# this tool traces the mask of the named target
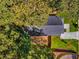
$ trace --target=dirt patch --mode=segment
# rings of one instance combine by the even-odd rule
[[[48,36],[31,36],[32,40],[32,43],[35,44],[46,45],[48,45]]]

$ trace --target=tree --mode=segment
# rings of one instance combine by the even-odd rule
[[[78,8],[79,10],[78,5],[78,0],[61,0],[61,3],[59,16],[62,16],[64,19],[65,23],[70,23],[72,29],[70,30],[73,31],[77,31],[78,25],[77,23],[78,19]]]
[[[47,4],[43,1],[41,0],[27,0],[29,1],[23,0],[3,0],[5,1],[1,1],[0,6],[1,7],[0,10],[1,13],[0,20],[1,18],[0,22],[1,24],[5,24],[13,22],[16,24],[21,26],[22,25],[39,25],[39,26],[45,23],[48,17],[48,15],[50,12],[51,11]]]
[[[0,58],[3,59],[12,59],[12,58],[16,59],[20,59],[25,58],[23,59],[28,58],[25,56],[29,53],[30,49],[31,42],[30,38],[27,33],[28,32],[24,32],[21,27],[17,26],[14,24],[8,24],[10,25],[6,25],[4,29],[1,31],[0,32],[0,49],[1,47],[0,52]]]

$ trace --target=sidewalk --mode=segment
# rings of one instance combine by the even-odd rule
[[[64,34],[61,34],[60,38],[63,39],[75,39],[79,40],[79,31],[75,32],[64,32]]]

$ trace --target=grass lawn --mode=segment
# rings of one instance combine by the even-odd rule
[[[78,47],[78,43],[77,40],[71,39],[73,40],[61,40],[59,37],[55,36],[53,37],[52,35],[51,44],[51,48],[56,48],[60,49],[58,48],[66,49],[73,50],[77,52]]]

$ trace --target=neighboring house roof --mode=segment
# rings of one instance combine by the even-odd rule
[[[44,26],[42,29],[44,30],[42,31],[45,35],[50,36],[60,36],[63,32],[64,34],[64,29],[63,25],[59,26],[61,25],[57,25],[53,26],[55,25],[51,26],[50,25],[48,26]]]
[[[50,34],[50,36],[55,35],[61,35],[61,33],[64,33],[64,24],[61,18],[57,16],[49,16],[48,19],[48,21],[46,25],[42,27],[43,31],[42,32],[47,35],[49,36]]]
[[[48,19],[48,21],[46,25],[63,25],[61,18],[57,16],[49,16]]]

